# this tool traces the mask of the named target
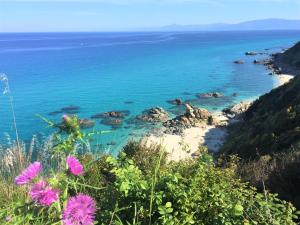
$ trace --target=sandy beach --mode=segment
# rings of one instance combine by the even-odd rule
[[[282,85],[283,85],[291,80],[294,76],[289,74],[278,74],[280,75],[275,75],[275,79],[274,88],[278,87]]]
[[[158,136],[154,134],[150,134],[150,135],[142,139],[142,143],[148,146],[153,145],[161,145],[165,150],[168,154],[168,161],[178,161],[186,159],[191,157],[197,153],[200,146],[206,146],[211,152],[217,152],[224,139],[227,133],[226,127],[218,127],[213,125],[209,125],[203,124],[202,126],[189,128],[184,130],[182,135],[166,134]],[[218,113],[214,113],[214,117],[218,119],[219,121],[227,123],[229,119],[220,112],[216,112]]]
[[[168,161],[178,161],[186,159],[197,155],[200,146],[206,146],[210,152],[217,152],[224,141],[227,134],[227,126],[219,126],[203,124],[203,125],[196,127],[185,129],[181,135],[170,134],[156,135],[152,133],[146,136],[142,139],[142,143],[148,146],[153,145],[161,145],[165,150],[168,154]],[[274,88],[275,88],[284,84],[290,81],[294,76],[286,74],[275,75]],[[231,120],[227,117],[221,112],[212,113],[216,119],[226,124],[236,122],[236,120]],[[242,102],[242,104],[249,104],[254,100]]]

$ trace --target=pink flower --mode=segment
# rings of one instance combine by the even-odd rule
[[[29,193],[33,201],[43,206],[49,206],[54,202],[58,200],[58,191],[55,190],[48,186],[46,182],[42,180],[33,185]]]
[[[68,121],[69,119],[68,115],[63,115],[63,119],[64,121]]]
[[[96,205],[95,201],[90,196],[82,194],[78,194],[78,195],[69,199],[63,213],[63,224],[66,225],[92,225],[95,219]]]
[[[70,171],[73,175],[82,175],[84,171],[83,172],[83,167],[79,161],[74,157],[72,156],[68,156],[67,159],[67,164]]]
[[[29,165],[25,170],[23,170],[21,174],[15,178],[15,183],[18,185],[22,185],[26,184],[36,177],[42,169],[42,166],[40,162],[34,162],[34,163]]]

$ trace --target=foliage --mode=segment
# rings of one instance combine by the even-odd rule
[[[6,206],[1,206],[0,218],[1,224],[61,224],[63,219],[63,207],[67,205],[68,200],[71,196],[75,196],[90,188],[99,189],[99,188],[85,184],[84,179],[80,175],[83,171],[83,167],[76,158],[69,156],[71,154],[76,154],[74,151],[74,146],[76,142],[82,138],[82,134],[78,125],[78,120],[76,116],[70,117],[65,116],[60,132],[69,134],[64,140],[61,136],[57,134],[56,145],[53,146],[52,155],[56,160],[58,155],[60,160],[58,164],[65,164],[64,170],[62,167],[54,167],[47,177],[39,175],[42,169],[42,164],[39,162],[35,162],[25,169],[15,180],[15,182],[23,192],[27,192],[28,193],[17,198],[13,197],[9,199],[13,201]],[[2,184],[6,187],[10,187],[3,182]],[[15,193],[19,193],[18,189]],[[83,198],[89,198],[84,196],[83,196]]]
[[[242,176],[247,180],[261,189],[263,180],[265,182],[266,188],[278,193],[285,199],[291,201],[300,208],[300,195],[295,189],[300,186],[299,167],[299,160],[295,161],[295,159],[299,159],[300,145],[300,76],[296,76],[293,80],[286,84],[273,90],[269,93],[262,96],[257,100],[254,103],[245,114],[245,121],[233,126],[227,140],[221,150],[224,154],[236,154],[242,158],[243,169],[241,165]]]
[[[149,224],[166,225],[197,224],[201,225],[220,224],[278,224],[282,225],[289,224],[295,224],[294,220],[297,219],[295,208],[289,203],[280,200],[273,194],[267,192],[259,193],[254,188],[236,178],[236,164],[232,161],[222,168],[215,165],[212,157],[203,150],[203,154],[197,159],[191,159],[187,161],[165,163],[166,155],[163,149],[156,147],[148,147],[134,143],[129,143],[117,157],[104,155],[100,157],[89,155],[78,156],[80,162],[73,157],[68,166],[76,166],[76,170],[68,170],[71,168],[54,168],[48,175],[44,174],[44,178],[52,188],[59,191],[59,199],[48,207],[42,205],[26,196],[22,199],[11,198],[7,206],[1,205],[0,218],[1,224],[66,224],[62,215],[67,205],[70,210],[79,206],[67,204],[69,198],[75,201],[73,197],[80,193],[85,193],[95,199],[97,205],[96,220],[97,224],[106,225],[110,224],[121,225],[129,224],[140,225]],[[73,126],[66,129],[60,126],[59,138],[51,151],[53,155],[59,154],[63,158],[60,164],[64,164],[68,155],[78,155],[74,151],[74,144],[78,142],[86,142],[86,135],[82,134],[77,124],[79,120],[75,117],[68,117],[71,121],[62,125]],[[81,171],[81,164],[84,168],[84,176],[77,176]],[[41,179],[36,178],[31,182],[36,184]],[[88,201],[92,201],[90,197],[83,196]],[[93,214],[88,218],[93,220]],[[94,209],[90,209],[91,214]]]

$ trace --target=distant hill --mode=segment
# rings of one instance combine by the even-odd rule
[[[236,31],[242,30],[240,31],[246,30],[244,31],[251,30],[300,30],[300,20],[273,19],[264,19],[262,20],[258,20],[248,21],[240,23],[234,24],[229,24],[221,23],[201,25],[179,25],[175,24],[163,27],[157,28],[153,28],[153,30],[164,31],[231,31],[238,30]]]

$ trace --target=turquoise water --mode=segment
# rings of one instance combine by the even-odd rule
[[[7,74],[9,78],[11,93],[14,98],[14,104],[18,128],[22,139],[29,140],[33,134],[47,135],[52,131],[47,129],[44,122],[34,115],[38,113],[50,119],[57,121],[61,118],[62,114],[51,116],[47,114],[69,105],[80,106],[79,116],[85,118],[97,113],[113,110],[130,110],[129,119],[146,109],[155,106],[161,106],[173,112],[179,111],[165,101],[172,99],[179,98],[190,100],[195,104],[213,110],[217,110],[240,100],[254,97],[269,91],[273,86],[273,77],[269,76],[264,67],[252,64],[253,59],[262,57],[246,57],[243,52],[250,51],[266,52],[264,49],[269,48],[269,52],[274,52],[291,45],[300,38],[300,32],[292,31],[270,32],[236,32],[182,33],[60,33],[0,34],[0,72]],[[97,139],[104,147],[116,150],[130,138],[136,138],[144,131],[131,124],[123,123],[122,127],[114,130],[111,134],[101,136]],[[2,139],[6,131],[13,137],[12,120],[8,97],[0,94],[0,135]],[[198,100],[194,94],[218,90],[228,96],[222,99],[212,99],[208,101]],[[97,119],[96,130],[110,130],[111,127],[103,125]],[[241,66],[231,63],[237,59],[242,59],[247,62]],[[115,146],[107,146],[107,142],[116,142]],[[234,92],[238,93],[238,97],[231,97]],[[125,104],[130,100],[133,104]]]

